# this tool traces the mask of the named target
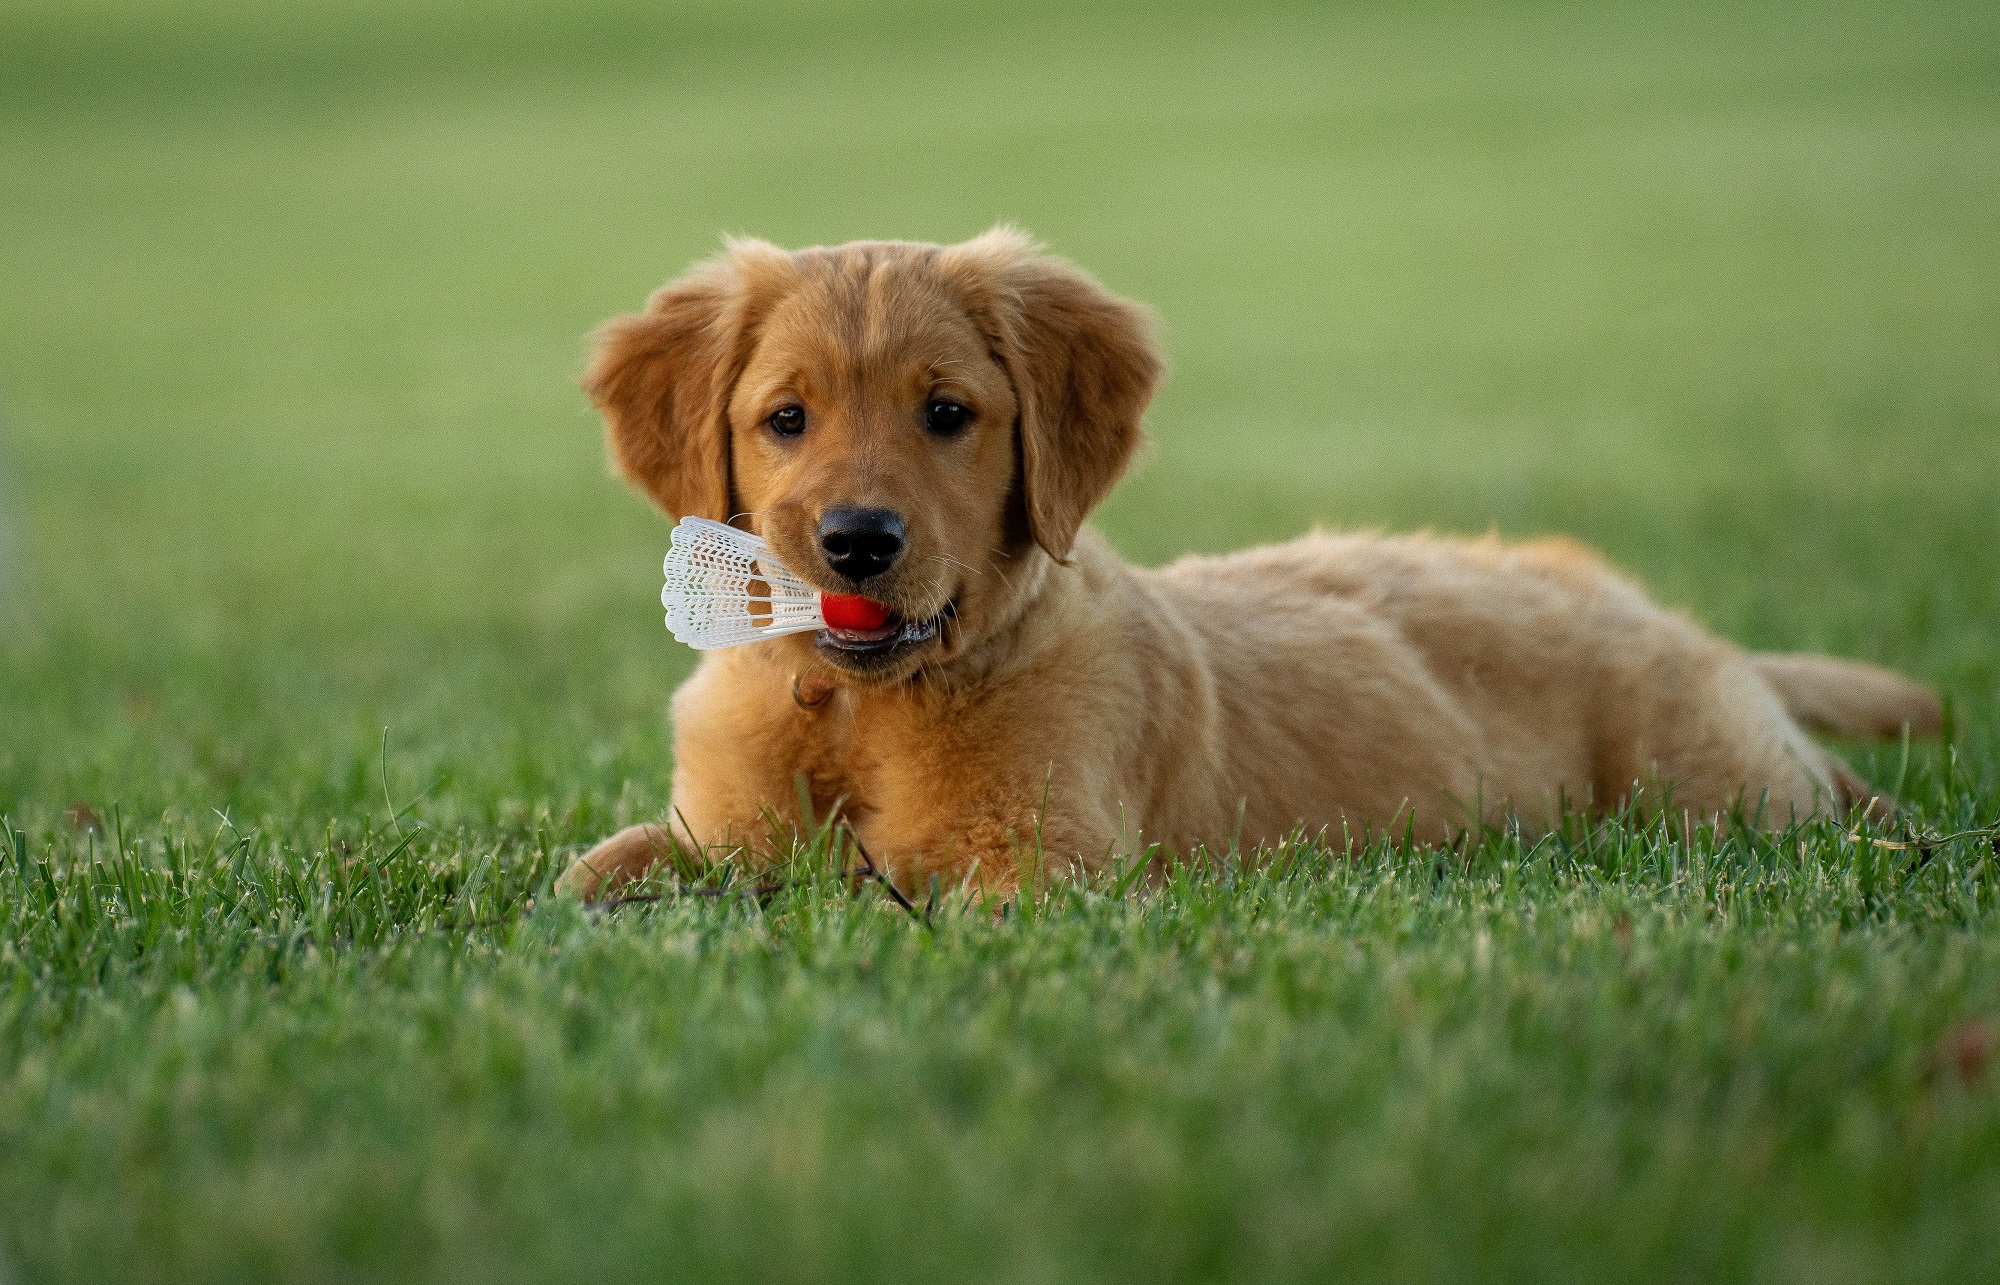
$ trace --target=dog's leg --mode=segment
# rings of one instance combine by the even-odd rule
[[[671,853],[674,844],[701,862],[727,860],[757,863],[790,846],[786,829],[801,829],[796,778],[801,772],[817,783],[829,721],[845,717],[836,700],[809,707],[793,699],[790,676],[739,656],[721,652],[701,666],[673,698],[675,770],[669,814],[655,823],[628,827],[598,844],[558,880],[559,891],[589,899],[644,875]],[[810,789],[812,808],[821,816],[835,801],[817,785]]]
[[[928,763],[879,781],[873,807],[857,830],[873,862],[915,901],[924,899],[934,878],[942,891],[968,890],[989,900],[1011,898],[1020,892],[1087,875],[1117,855],[1118,821],[1096,802],[1109,791],[1089,787],[1087,774],[1071,763],[1051,765],[1042,754],[1043,770],[1031,771],[1024,760],[1016,772],[1000,772],[1001,780],[936,770]]]
[[[1632,713],[1631,722],[1641,730],[1636,745],[1620,737],[1620,749],[1603,757],[1624,765],[1620,780],[1600,782],[1607,798],[1627,791],[1632,781],[1659,781],[1675,810],[1718,819],[1738,810],[1764,826],[1782,826],[1815,814],[1839,814],[1872,798],[1872,791],[1844,762],[1811,739],[1751,659],[1735,652],[1697,652]]]
[[[644,876],[656,865],[671,854],[674,840],[665,827],[654,824],[630,825],[597,844],[564,872],[555,885],[558,895],[594,900]]]

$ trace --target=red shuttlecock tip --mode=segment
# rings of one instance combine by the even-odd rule
[[[835,629],[866,632],[882,628],[893,614],[890,607],[860,595],[822,594],[820,600],[822,614],[828,626]]]

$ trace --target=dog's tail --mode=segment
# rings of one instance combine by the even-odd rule
[[[1789,713],[1809,730],[1828,735],[1894,740],[1907,730],[1911,736],[1930,737],[1941,733],[1942,713],[1939,698],[1931,689],[1883,668],[1859,662],[1806,653],[1760,653],[1749,658],[1759,674],[1774,688]]]

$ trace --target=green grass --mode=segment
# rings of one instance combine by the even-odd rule
[[[1992,5],[1063,6],[610,4],[12,0],[0,21],[0,1280],[645,1277],[911,1279],[1974,1279],[2000,1269],[2000,852],[1972,837],[1922,853],[1853,841],[1829,824],[1759,840],[1628,827],[1450,851],[1294,849],[1129,893],[1058,891],[997,921],[945,905],[928,928],[802,854],[801,882],[770,899],[706,898],[593,916],[546,900],[547,881],[580,844],[663,807],[671,768],[661,710],[692,659],[665,638],[654,603],[665,524],[610,479],[576,377],[585,332],[736,230],[795,244],[873,235],[955,239],[1011,218],[1163,313],[1174,374],[1150,418],[1156,449],[1100,515],[1115,544],[1142,561],[1286,537],[1313,524],[1574,533],[1741,642],[1869,656],[1937,682],[1955,702],[1955,745],[1852,751],[1934,833],[2000,821],[2000,19]]]

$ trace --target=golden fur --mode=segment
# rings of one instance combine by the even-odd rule
[[[1869,801],[1867,786],[1804,730],[1878,736],[1936,730],[1938,703],[1928,690],[1874,667],[1817,656],[1750,655],[1665,609],[1575,543],[1313,535],[1289,544],[1151,569],[1129,568],[1083,523],[1141,444],[1140,418],[1161,372],[1145,312],[1008,229],[957,246],[867,242],[791,253],[751,240],[657,292],[645,312],[606,325],[585,379],[622,472],[669,513],[736,521],[765,536],[788,567],[831,592],[855,592],[822,554],[815,524],[837,505],[893,510],[907,528],[907,551],[864,589],[911,621],[941,620],[937,636],[865,663],[799,635],[707,655],[673,700],[676,765],[671,818],[612,835],[565,873],[563,890],[585,897],[644,873],[675,841],[715,858],[768,856],[772,818],[797,820],[801,775],[817,816],[839,804],[872,854],[904,887],[971,878],[991,892],[1012,891],[1036,845],[1050,870],[1087,870],[1156,841],[1169,851],[1270,843],[1297,829],[1413,833],[1429,841],[1506,814],[1540,828],[1569,806],[1604,811],[1656,787],[1680,810],[1778,820]],[[926,428],[925,408],[941,397],[971,409],[971,425],[949,436]],[[803,411],[804,431],[781,436],[771,417],[786,406]]]

